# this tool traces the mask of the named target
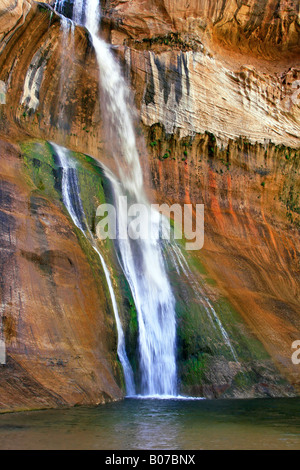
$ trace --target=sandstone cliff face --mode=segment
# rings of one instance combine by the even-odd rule
[[[30,9],[31,3],[29,0],[17,0],[15,3],[10,0],[3,0],[0,5],[0,38],[2,41],[6,34],[10,34],[16,27],[24,22],[27,14]]]
[[[68,141],[69,146],[88,151],[92,154],[99,152],[100,138],[99,128],[100,120],[99,108],[95,105],[98,101],[98,74],[94,56],[87,34],[83,29],[77,28],[73,43],[68,34],[64,35],[61,25],[60,19],[45,7],[33,5],[27,17],[26,24],[19,27],[4,49],[1,55],[1,78],[6,90],[6,106],[2,107],[2,117],[1,124],[3,132],[14,139],[19,135],[31,135],[44,137],[60,142]],[[80,51],[74,64],[73,57],[75,49]],[[92,126],[94,131],[90,132]]]
[[[161,202],[204,203],[206,208],[205,243],[199,257],[218,284],[217,291],[225,293],[272,356],[277,365],[295,386],[299,387],[299,368],[291,363],[291,344],[299,335],[299,199],[299,149],[300,123],[299,116],[299,69],[296,56],[288,63],[286,59],[299,51],[299,2],[271,2],[230,2],[156,2],[149,6],[149,17],[143,26],[131,13],[136,7],[140,14],[146,6],[139,1],[137,7],[131,2],[107,2],[107,12],[113,20],[111,38],[124,41],[128,46],[124,48],[125,68],[134,87],[150,150],[151,179]],[[276,57],[276,67],[263,59]],[[123,39],[116,31],[124,33]],[[180,37],[173,31],[181,31]]]
[[[242,319],[238,331],[251,331],[271,356],[267,360],[254,352],[248,367],[261,385],[259,391],[238,392],[237,379],[232,393],[238,396],[276,395],[294,393],[284,382],[280,389],[280,373],[299,391],[299,367],[291,363],[291,343],[299,338],[300,326],[299,311],[299,137],[300,133],[299,80],[299,3],[295,1],[206,1],[103,1],[103,35],[114,44],[128,81],[132,86],[148,147],[148,155],[141,145],[141,152],[149,167],[149,193],[161,202],[204,203],[206,208],[206,237],[204,249],[193,258],[206,268],[202,282],[213,283],[207,293],[216,303],[224,296]],[[12,301],[11,321],[7,320],[6,335],[13,333],[8,352],[15,365],[13,374],[3,368],[2,391],[8,401],[11,389],[4,385],[6,377],[30,376],[33,392],[27,400],[21,388],[19,403],[27,407],[34,406],[34,394],[44,397],[42,402],[54,406],[61,403],[95,403],[107,395],[111,398],[122,395],[116,384],[115,346],[112,322],[107,313],[110,309],[98,284],[85,287],[91,268],[74,236],[66,237],[73,227],[50,196],[51,221],[58,230],[52,235],[44,216],[45,196],[30,196],[21,173],[17,183],[11,171],[7,177],[6,153],[14,153],[13,161],[20,163],[14,150],[5,142],[1,162],[6,168],[1,179],[5,186],[10,179],[16,186],[22,217],[26,222],[26,238],[17,237],[22,246],[13,249],[20,274],[4,275],[4,299],[8,299],[10,286],[16,281],[18,287],[15,292],[26,292],[36,285],[34,293],[24,295],[27,314],[17,313],[16,300],[3,300],[4,305]],[[17,14],[0,43],[0,132],[2,139],[16,142],[31,137],[54,141],[91,155],[111,166],[111,160],[104,150],[105,133],[101,130],[101,110],[98,106],[98,73],[93,51],[85,30],[76,26],[74,37],[49,8],[32,4],[29,12]],[[231,387],[240,370],[229,358],[219,364],[217,358],[209,372],[196,383],[186,383],[186,392],[220,397]],[[68,272],[80,290],[80,301],[75,287],[65,284]],[[24,329],[9,328],[17,318],[24,318]],[[49,301],[46,310],[39,298],[44,290]],[[67,379],[61,377],[61,362],[66,361]],[[77,356],[84,357],[89,366],[77,365]],[[58,344],[46,335],[57,330]],[[198,320],[182,318],[181,323],[191,321],[193,330]],[[52,304],[53,288],[57,291],[58,303]],[[36,349],[41,352],[35,361],[32,353]],[[27,341],[31,348],[27,356],[24,345]],[[97,318],[102,318],[103,326],[96,326]],[[77,392],[82,380],[84,392]],[[85,311],[90,312],[88,323],[84,315]],[[11,201],[6,211],[14,207]],[[94,292],[91,302],[89,292]]]
[[[148,142],[157,142],[152,148],[151,171],[152,177],[159,202],[205,204],[205,246],[196,256],[205,266],[209,275],[217,284],[214,294],[217,298],[223,293],[240,313],[251,329],[263,343],[277,365],[295,386],[299,387],[299,367],[291,363],[291,345],[299,335],[299,247],[299,151],[273,145],[251,145],[247,140],[231,141],[223,151],[218,148],[214,136],[208,134],[182,139],[166,135],[160,126],[152,126]]]
[[[104,11],[110,20],[115,36],[119,32],[130,38],[137,38],[150,37],[167,34],[171,32],[187,33],[201,40],[212,42],[248,53],[270,56],[275,56],[282,53],[297,54],[299,45],[299,2],[295,0],[248,0],[244,1],[234,0],[190,0],[154,0],[146,2],[139,0],[105,0],[104,5]]]
[[[0,408],[5,409],[18,409],[96,403],[101,403],[121,397],[122,393],[115,379],[119,374],[116,358],[116,332],[110,304],[105,285],[101,266],[95,257],[91,262],[58,198],[48,196],[41,184],[38,189],[25,171],[30,162],[24,161],[19,150],[10,144],[1,141],[0,189],[1,199],[1,328],[6,345],[7,365],[0,368]],[[36,153],[47,151],[41,144],[36,144]],[[40,160],[35,159],[40,169]]]
[[[233,140],[243,136],[252,142],[264,143],[270,141],[288,146],[298,146],[300,130],[299,121],[298,90],[300,70],[293,69],[289,73],[289,80],[283,75],[271,75],[257,71],[253,66],[243,66],[233,71],[205,52],[166,51],[159,53],[131,50],[125,50],[126,65],[133,75],[133,82],[137,89],[143,84],[143,93],[139,97],[142,121],[147,127],[159,123],[164,126],[167,134],[177,134],[181,137],[190,136],[208,131],[217,136],[218,146],[227,145],[229,138]]]
[[[276,144],[298,147],[299,143],[299,91],[300,68],[287,68],[279,60],[277,73],[267,73],[265,63],[257,70],[252,64],[240,66],[234,61],[224,62],[223,57],[214,55],[201,44],[195,45],[189,34],[185,39],[174,35],[164,39],[160,37],[152,42],[134,42],[131,47],[119,48],[119,54],[124,58],[126,74],[135,89],[137,106],[140,110],[143,123],[148,127],[160,122],[169,134],[177,134],[181,137],[209,131],[217,137],[219,145],[226,145],[229,139],[236,139],[243,136],[252,142],[263,143],[270,140]],[[16,136],[20,132],[65,143],[70,147],[104,158],[98,90],[98,72],[90,42],[83,29],[76,27],[75,36],[61,28],[61,20],[45,8],[33,6],[27,18],[26,25],[20,26],[2,52],[0,60],[1,73],[0,78],[5,94],[6,107],[2,107],[2,125],[6,135]],[[76,49],[76,61],[72,61]]]
[[[243,56],[249,65],[240,65],[236,58],[226,57],[224,52],[212,53],[216,46],[206,42],[205,47],[193,42],[188,33],[181,39],[173,35],[141,42],[128,42],[130,46],[124,48],[125,68],[134,87],[150,150],[151,179],[160,202],[204,203],[205,207],[205,246],[198,256],[218,285],[217,293],[223,292],[241,314],[274,359],[277,365],[295,386],[299,387],[299,369],[291,361],[291,345],[299,335],[299,230],[299,139],[299,68],[287,67],[279,58],[276,72],[272,72],[264,61],[257,62],[251,55]],[[273,54],[280,58],[280,41],[277,48],[273,35],[269,45],[273,42]]]

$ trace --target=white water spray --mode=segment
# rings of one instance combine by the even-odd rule
[[[152,212],[149,218],[151,217],[151,238],[135,240],[129,238],[117,240],[123,269],[131,289],[137,311],[139,327],[139,342],[141,377],[141,394],[148,396],[176,396],[176,370],[175,347],[176,332],[175,309],[175,300],[168,279],[163,260],[160,238],[160,214]],[[118,216],[118,229],[125,225],[126,209],[120,205],[125,200],[121,197],[125,188],[121,184],[107,168],[106,175],[111,183],[115,199],[115,204]],[[151,211],[150,205],[147,210]]]

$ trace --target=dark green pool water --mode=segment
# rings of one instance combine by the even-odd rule
[[[300,399],[292,399],[238,400],[207,401],[145,400],[127,399],[121,402],[93,408],[77,408],[66,410],[58,410],[27,412],[0,415],[0,449],[101,449],[108,450],[143,449],[152,450],[157,449],[180,450],[211,449],[300,449]]]

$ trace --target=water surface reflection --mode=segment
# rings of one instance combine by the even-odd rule
[[[213,449],[300,449],[300,418],[299,413],[300,399],[292,399],[196,401],[168,400],[147,400],[127,399],[122,402],[93,408],[76,408],[68,410],[54,410],[0,415],[0,449],[98,449],[115,450],[138,449],[174,450]]]

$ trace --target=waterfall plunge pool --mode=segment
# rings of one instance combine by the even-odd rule
[[[13,413],[0,415],[0,449],[71,449],[112,450],[177,450],[226,449],[300,449],[300,398],[278,399],[222,400],[180,400],[130,399],[93,408],[78,407],[70,409]]]

